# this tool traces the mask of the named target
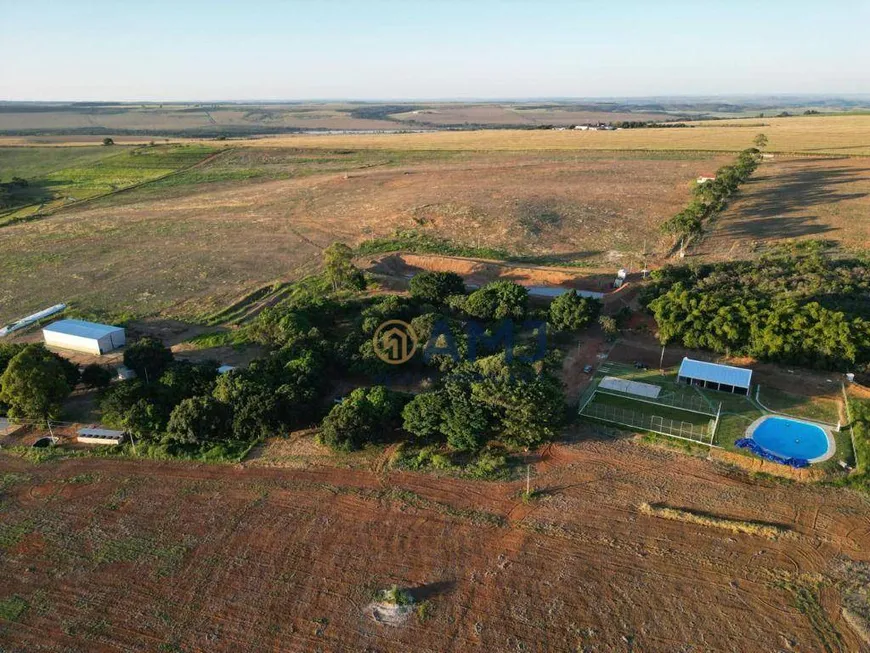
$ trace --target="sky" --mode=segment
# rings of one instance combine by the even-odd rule
[[[832,0],[822,3],[797,0],[693,0],[624,0],[619,3],[579,0],[261,0],[155,0],[0,0],[0,100],[62,100],[173,101],[361,99],[365,100],[571,98],[755,94],[870,94],[870,0]]]

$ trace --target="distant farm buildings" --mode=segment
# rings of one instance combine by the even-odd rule
[[[703,184],[711,181],[715,181],[717,175],[713,174],[707,174],[697,177],[697,184]]]
[[[97,355],[105,354],[125,345],[125,330],[120,327],[101,324],[74,319],[64,319],[56,322],[42,329],[46,346],[79,352]]]
[[[683,358],[678,374],[678,382],[685,383],[719,391],[749,395],[752,373],[750,369]]]

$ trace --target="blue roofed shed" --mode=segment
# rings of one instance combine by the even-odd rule
[[[749,395],[751,383],[752,370],[738,367],[684,358],[681,364],[678,374],[678,381],[711,389],[733,393],[737,393]]]

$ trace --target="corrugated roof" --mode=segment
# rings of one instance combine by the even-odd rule
[[[750,387],[752,370],[748,369],[684,358],[680,367],[679,376],[707,381],[744,388]]]
[[[110,333],[119,331],[123,331],[123,328],[114,326],[95,323],[74,319],[65,319],[53,323],[42,330],[93,339],[98,339]]]

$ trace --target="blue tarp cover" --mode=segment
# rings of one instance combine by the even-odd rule
[[[776,463],[790,466],[796,468],[804,468],[809,466],[809,461],[801,458],[782,457],[769,452],[761,447],[750,438],[741,438],[735,442],[735,446],[748,449],[753,453],[765,459]]]

